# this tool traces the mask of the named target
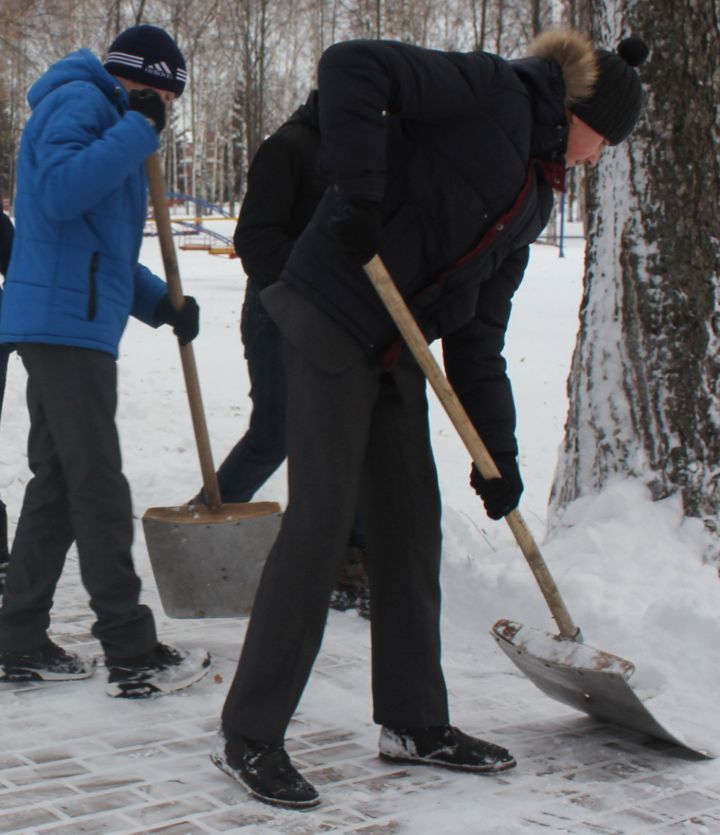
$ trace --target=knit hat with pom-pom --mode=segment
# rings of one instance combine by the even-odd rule
[[[596,50],[598,72],[597,81],[591,94],[570,106],[570,110],[604,138],[611,145],[617,145],[630,135],[639,117],[642,103],[642,86],[636,68],[649,56],[649,48],[640,37],[630,37],[620,41],[616,53],[600,49]]]

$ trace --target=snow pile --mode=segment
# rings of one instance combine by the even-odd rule
[[[716,568],[701,561],[708,539],[699,520],[683,519],[678,498],[653,503],[641,482],[617,480],[599,495],[580,499],[567,508],[562,526],[541,550],[571,615],[588,645],[629,660],[637,667],[629,682],[641,700],[665,729],[698,750],[720,753],[720,718],[713,707],[720,675],[720,648],[716,639],[720,589]],[[481,613],[488,626],[503,617],[556,634],[557,630],[520,550],[513,544],[460,562],[457,554],[478,549],[470,531],[458,525],[453,530],[455,564],[447,570],[446,597],[463,595],[465,605]]]

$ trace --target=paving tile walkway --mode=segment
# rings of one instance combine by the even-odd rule
[[[321,792],[323,804],[308,813],[280,810],[254,801],[241,789],[208,761],[227,685],[233,672],[244,627],[244,621],[172,621],[159,617],[162,638],[179,644],[209,646],[215,660],[209,677],[185,693],[140,703],[109,699],[104,694],[104,669],[90,681],[36,685],[0,684],[0,833],[91,833],[191,835],[218,832],[307,834],[322,833],[489,833],[507,835],[526,832],[625,835],[635,833],[720,833],[720,767],[672,746],[594,722],[543,696],[500,657],[485,670],[461,648],[450,647],[445,657],[455,724],[508,745],[520,763],[516,770],[491,778],[417,767],[397,768],[376,758],[377,729],[369,718],[369,696],[358,683],[367,679],[369,640],[366,622],[354,615],[332,613],[324,647],[301,710],[289,729],[288,748],[296,764]],[[88,655],[100,650],[87,631],[90,619],[76,581],[61,591],[53,638]]]

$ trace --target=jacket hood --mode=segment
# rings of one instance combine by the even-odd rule
[[[551,29],[538,36],[531,44],[529,50],[530,55],[551,62],[560,68],[564,84],[565,108],[569,109],[578,102],[586,98],[592,93],[598,79],[598,66],[594,48],[586,36],[575,30]]]
[[[508,61],[529,92],[533,119],[533,131],[530,150],[531,156],[554,161],[565,154],[567,142],[568,124],[565,103],[565,84],[558,64],[534,57]]]
[[[551,29],[535,38],[529,48],[530,57],[509,62],[532,94],[536,132],[533,138],[533,154],[544,157],[558,147],[558,136],[562,133],[559,151],[564,154],[567,142],[567,112],[574,104],[590,95],[597,81],[597,63],[593,46],[587,37],[576,30]]]
[[[95,55],[89,49],[82,49],[71,53],[54,64],[33,84],[28,93],[27,100],[33,111],[47,95],[66,84],[79,81],[93,84],[102,90],[108,98],[114,101],[120,100],[126,103],[126,96],[122,87],[116,79],[108,73]],[[117,90],[122,90],[122,99],[118,97]]]

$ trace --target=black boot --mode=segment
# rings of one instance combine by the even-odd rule
[[[314,787],[302,777],[293,766],[283,746],[274,746],[236,736],[229,740],[221,730],[218,735],[216,747],[211,756],[212,762],[222,771],[243,785],[250,794],[262,801],[274,805],[297,809],[308,808],[318,805],[320,801],[318,794]]]
[[[360,592],[357,606],[358,612],[364,619],[371,620],[370,594],[369,588],[366,587]]]
[[[451,725],[424,728],[382,728],[379,743],[379,758],[395,762],[433,765],[448,768],[479,773],[495,773],[515,767],[516,761],[506,749],[466,734]]]
[[[196,648],[191,650],[179,649],[158,642],[154,648],[144,654],[131,658],[106,658],[106,667],[108,671],[108,687],[106,691],[111,697],[136,699],[160,696],[182,690],[197,682],[207,674],[211,661],[210,655],[203,649]]]
[[[66,681],[90,678],[95,673],[95,659],[85,659],[74,653],[66,651],[48,639],[42,646],[32,650],[22,651],[0,651],[0,682]]]
[[[369,612],[367,604],[365,604],[365,611],[362,610],[363,596],[367,591],[368,585],[367,562],[367,556],[363,548],[349,544],[346,551],[346,559],[338,574],[335,587],[332,592],[329,607],[334,610],[341,611],[358,608],[363,616],[369,617]]]
[[[358,595],[355,589],[338,583],[331,593],[329,604],[329,608],[334,610],[343,612],[356,607],[358,603]]]

